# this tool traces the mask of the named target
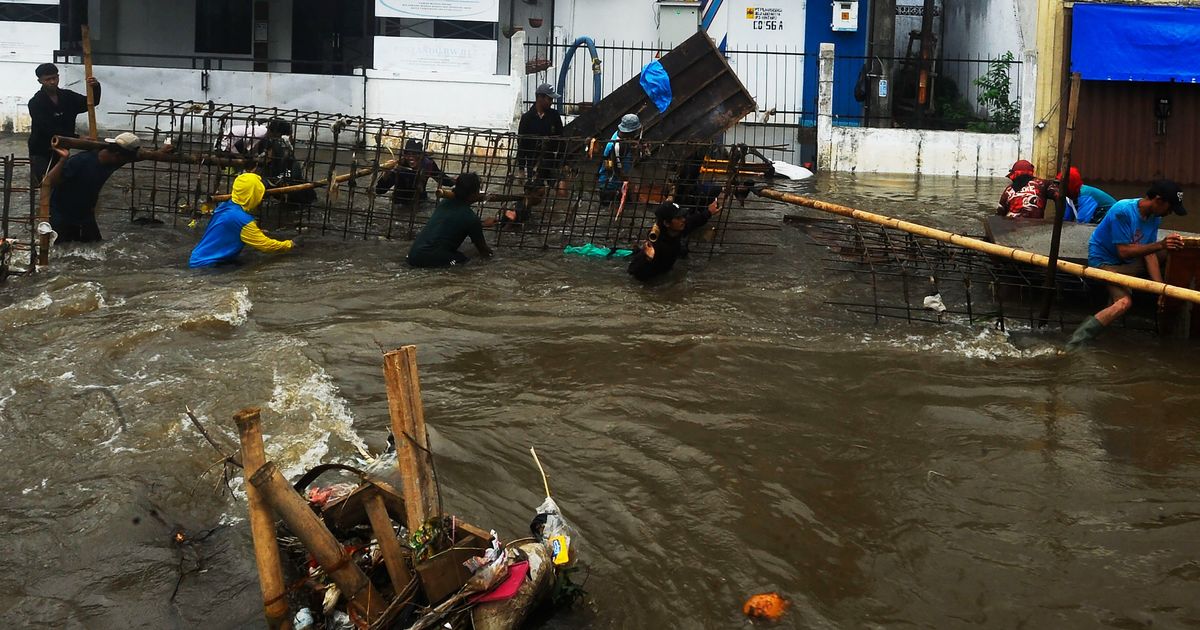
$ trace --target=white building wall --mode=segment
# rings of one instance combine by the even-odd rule
[[[994,59],[1011,52],[1015,60],[1022,61],[1027,48],[1023,20],[1028,20],[1030,11],[1018,11],[1019,0],[973,0],[965,3],[949,3],[944,7],[945,33],[942,54],[944,59]],[[981,113],[977,100],[980,88],[964,80],[958,87],[968,104]],[[1017,88],[1033,90],[1033,85],[1024,85],[1020,73],[1014,69],[1010,74],[1013,96],[1017,97]],[[988,70],[980,63],[972,73],[958,76],[980,76]]]
[[[0,22],[0,121],[4,128],[19,133],[28,132],[30,123],[27,107],[28,102],[40,87],[35,76],[35,67],[41,63],[52,61],[54,49],[58,48],[60,35],[58,24],[20,22]],[[62,86],[82,93],[84,89],[81,80],[77,85],[63,80]]]
[[[831,127],[828,148],[828,166],[831,170],[861,173],[918,173],[926,175],[942,175],[980,177],[1003,177],[1019,154],[1019,134],[997,134],[877,128]]]

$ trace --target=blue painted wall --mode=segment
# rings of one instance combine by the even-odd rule
[[[810,0],[806,3],[805,34],[805,65],[803,95],[805,125],[816,125],[819,55],[821,43],[832,43],[836,45],[835,53],[836,57],[849,56],[862,57],[866,56],[870,0],[859,0],[858,30],[854,32],[832,32],[833,4],[832,0]],[[854,87],[862,64],[861,60],[835,61],[833,105],[834,104],[834,125],[861,126],[862,104],[854,99]],[[851,115],[859,118],[844,118]]]

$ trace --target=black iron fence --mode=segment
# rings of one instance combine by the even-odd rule
[[[837,55],[834,62],[834,124],[849,125],[894,126],[912,128],[974,131],[992,133],[1015,133],[1019,125],[1021,95],[1023,88],[1021,62],[1010,55],[990,59],[981,57],[935,59],[925,67],[924,107],[920,105],[922,67],[916,58]],[[871,97],[880,94],[883,80],[882,90],[890,100],[890,111],[871,111]]]
[[[836,55],[834,66],[834,125],[866,125],[991,132],[1016,132],[1022,86],[1021,62],[1009,56],[998,58],[951,58],[934,60],[926,69],[926,107],[917,107],[922,69],[915,58]],[[778,127],[793,129],[785,140],[806,143],[811,134],[802,130],[816,126],[819,54],[792,47],[751,47],[726,50],[726,59],[756,101],[758,109],[731,133],[749,136],[725,140],[754,142],[757,137],[779,140]],[[600,73],[600,97],[607,95],[641,71],[644,66],[671,50],[656,42],[597,42],[594,47]],[[532,103],[536,86],[544,82],[557,86],[570,43],[535,41],[526,43],[527,69],[524,94],[527,103]],[[588,47],[577,48],[567,68],[562,85],[568,115],[596,99],[593,57]],[[890,97],[891,110],[871,111],[870,96],[882,90]]]

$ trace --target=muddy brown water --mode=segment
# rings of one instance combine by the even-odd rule
[[[1136,331],[1115,331],[1076,356],[1055,356],[1062,332],[998,331],[988,325],[915,326],[852,316],[824,303],[854,289],[850,279],[827,276],[804,234],[786,227],[771,258],[721,257],[689,260],[666,282],[648,289],[630,281],[618,263],[502,249],[494,260],[447,271],[416,271],[401,264],[407,243],[318,240],[301,253],[268,259],[251,254],[243,267],[217,272],[188,270],[185,261],[198,232],[130,225],[121,211],[105,214],[103,245],[59,250],[50,270],[0,286],[0,458],[5,462],[0,509],[0,622],[6,627],[119,628],[261,627],[261,610],[243,502],[214,492],[213,453],[182,418],[188,404],[213,428],[232,436],[230,415],[245,405],[264,405],[269,456],[293,474],[321,460],[357,461],[356,442],[378,452],[388,430],[380,348],[418,344],[426,408],[446,509],[509,538],[523,536],[542,491],[527,448],[537,446],[589,570],[587,603],[548,619],[546,628],[725,628],[746,626],[739,607],[751,593],[777,589],[793,602],[783,627],[1175,627],[1200,625],[1200,426],[1194,345],[1165,342]],[[971,232],[999,192],[1003,180],[836,176],[792,187],[835,201]],[[216,532],[184,554],[186,576],[172,600],[182,561],[168,535],[173,526]],[[111,190],[105,204],[120,206],[120,191]]]

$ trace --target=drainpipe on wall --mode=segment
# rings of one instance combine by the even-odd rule
[[[1026,50],[1023,54],[1020,82],[1021,87],[1020,108],[1019,139],[1018,148],[1020,154],[1012,159],[1033,159],[1034,136],[1040,131],[1036,128],[1036,92],[1038,69],[1038,53],[1034,50]]]
[[[832,135],[834,62],[835,46],[832,42],[820,44],[818,79],[817,149],[818,170],[823,171],[831,170],[833,145]]]

